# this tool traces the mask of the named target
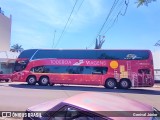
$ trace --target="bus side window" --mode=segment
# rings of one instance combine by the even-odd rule
[[[94,67],[92,73],[93,74],[101,74],[102,75],[107,73],[108,69],[107,67]]]
[[[42,66],[39,66],[32,68],[30,71],[37,73],[43,73],[44,71],[44,67]]]
[[[138,72],[140,74],[150,74],[150,70],[148,69],[139,69]]]

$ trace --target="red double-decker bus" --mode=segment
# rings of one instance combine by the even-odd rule
[[[12,76],[12,81],[26,82],[31,85],[35,85],[37,83],[41,85],[45,86],[49,84],[51,85],[58,84],[65,84],[88,85],[101,85],[111,89],[116,88],[114,87],[125,89],[132,87],[148,87],[154,85],[154,77],[153,63],[151,51],[147,50],[89,50],[70,50],[38,49],[29,49],[31,50],[26,50],[21,53],[18,58],[15,64],[14,72]]]

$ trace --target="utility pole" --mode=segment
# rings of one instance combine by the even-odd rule
[[[52,47],[53,48],[55,40],[56,31],[55,29],[54,34]]]

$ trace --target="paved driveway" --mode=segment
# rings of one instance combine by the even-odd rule
[[[160,110],[160,84],[155,85],[154,87],[138,88],[133,88],[128,90],[114,89],[105,89],[104,87],[94,86],[78,86],[68,85],[62,86],[58,85],[52,86],[37,86],[39,85],[34,86],[28,85],[25,83],[20,83],[13,82],[9,83],[0,83],[0,98],[1,96],[0,105],[0,111],[25,111],[28,107],[44,102],[60,98],[67,98],[74,95],[85,92],[102,92],[108,94],[113,94],[118,96],[122,96],[122,97],[134,99],[139,101],[145,103],[149,104],[155,107]]]

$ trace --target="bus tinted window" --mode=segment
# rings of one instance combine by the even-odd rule
[[[30,60],[26,60],[24,61],[17,61],[15,62],[14,71],[18,72],[24,70],[26,68],[29,61]]]
[[[38,49],[29,49],[31,50],[26,50],[21,53],[18,58],[29,58],[30,59],[34,54],[37,50]]]
[[[61,58],[65,58],[76,59],[96,59],[95,53],[96,55],[95,51],[87,50],[64,50],[66,51],[62,51],[60,54],[62,55]]]
[[[33,58],[34,59],[49,58],[54,58],[69,59],[96,59],[95,53],[96,54],[94,51],[82,50],[39,50],[35,55]]]
[[[32,72],[39,73],[61,73],[76,74],[106,74],[108,70],[108,68],[106,67],[98,67],[82,66],[51,66],[48,65],[44,66],[38,66],[31,69]]]
[[[137,50],[133,51],[135,50],[120,50],[118,51],[114,50],[116,51],[110,50],[106,51],[97,51],[97,55],[96,53],[98,59],[117,59],[124,60],[122,59],[135,60],[141,60],[148,59],[149,57],[149,52],[147,51],[143,51]]]
[[[38,50],[38,51],[33,58],[34,59],[51,58],[69,59],[111,59],[128,60],[141,60],[148,59],[149,57],[149,52],[144,50]]]

